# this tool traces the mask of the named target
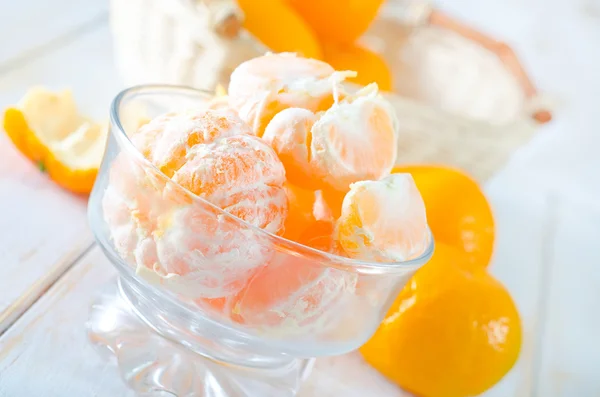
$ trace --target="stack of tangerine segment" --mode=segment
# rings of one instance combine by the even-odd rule
[[[154,168],[120,154],[114,161],[103,203],[105,216],[116,250],[144,276],[208,310],[216,311],[234,321],[258,327],[291,326],[304,327],[323,314],[328,303],[341,293],[354,293],[356,276],[340,270],[318,266],[301,257],[278,255],[266,240],[270,233],[325,252],[362,260],[388,262],[408,260],[423,253],[430,242],[423,201],[410,174],[391,174],[397,155],[398,122],[389,103],[379,95],[376,84],[352,94],[344,91],[341,82],[354,72],[335,71],[328,63],[284,53],[267,55],[244,62],[233,72],[227,95],[198,108],[159,116],[140,128],[130,139]],[[236,217],[222,216],[221,210]],[[237,217],[247,223],[235,222]]]

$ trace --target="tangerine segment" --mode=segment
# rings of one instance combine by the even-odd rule
[[[318,260],[281,253],[277,253],[270,263],[258,271],[235,299],[233,307],[234,320],[256,327],[268,329],[274,327],[278,333],[292,333],[302,331],[306,331],[306,327],[322,327],[325,322],[329,309],[340,300],[343,294],[350,293],[354,290],[356,279],[354,274],[347,273],[337,269],[323,267]]]
[[[156,118],[141,127],[132,137],[132,142],[142,153],[166,175],[170,178],[185,163],[187,154],[194,146],[213,142],[219,138],[244,134],[253,134],[249,128],[232,109],[211,109],[207,108],[192,109],[179,113],[167,113]]]
[[[298,239],[299,243],[312,248],[325,252],[333,252],[335,247],[333,235],[334,231],[334,222],[331,220],[317,220],[312,223],[303,231]]]
[[[313,191],[300,188],[287,182],[284,186],[288,202],[288,214],[285,221],[283,237],[297,242],[300,236],[310,225],[319,220],[331,219],[331,213],[327,204],[319,191]]]
[[[282,229],[287,213],[287,199],[283,185],[285,181],[285,170],[274,151],[259,138],[249,135],[239,135],[220,139],[211,144],[197,145],[188,152],[185,162],[173,176],[172,180],[181,186],[215,205],[253,225],[272,233],[277,233]]]
[[[379,96],[376,91],[370,94],[351,98],[333,106],[322,114],[311,129],[312,137],[310,141],[310,165],[316,176],[324,186],[339,191],[346,192],[351,183],[363,180],[378,180],[389,174],[396,160],[397,148],[396,118],[390,107],[389,103]]]
[[[424,203],[410,174],[393,174],[379,181],[365,181],[352,184],[343,202],[342,213],[336,224],[335,239],[349,257],[359,259],[379,262],[402,261],[409,260],[419,256],[425,251],[430,242]]]
[[[103,216],[108,226],[113,244],[120,256],[133,266],[137,265],[139,247],[146,244],[145,240],[150,237],[154,227],[153,216],[156,215],[154,205],[155,201],[159,196],[157,191],[153,187],[147,175],[138,163],[126,157],[126,153],[121,153],[113,160],[109,173],[109,182],[102,199]]]
[[[394,168],[393,172],[406,172],[412,175],[426,205],[429,225],[436,241],[444,243],[460,248],[466,252],[469,262],[478,266],[487,266],[490,261],[493,251],[495,237],[493,212],[485,195],[475,180],[459,170],[446,167],[426,166],[406,166]]]
[[[293,184],[309,189],[317,188],[318,182],[314,181],[313,172],[310,165],[311,157],[311,144],[312,136],[311,129],[318,118],[312,111],[301,108],[288,108],[275,115],[266,128],[262,138],[276,151],[286,170],[286,177]]]
[[[419,270],[398,296],[375,334],[360,350],[366,361],[388,378],[413,394],[425,397],[456,397],[480,395],[495,384],[507,373],[517,360],[521,346],[522,336],[521,322],[514,302],[505,288],[482,268],[469,266],[468,259],[461,250],[442,243],[436,243],[435,251],[431,260]]]
[[[322,54],[318,39],[313,31],[292,8],[280,0],[236,0],[244,14],[243,26],[262,43],[275,52],[296,52],[306,57],[320,59]]]
[[[286,0],[308,23],[315,31],[320,38],[335,42],[344,43],[352,43],[367,30],[369,26],[377,14],[383,0],[364,0],[360,1],[354,0]]]
[[[256,135],[262,136],[266,127],[271,119],[279,112],[290,107],[297,107],[315,111],[324,110],[330,107],[334,100],[334,96],[342,97],[340,83],[344,78],[353,73],[337,72],[327,63],[313,59],[298,57],[294,54],[286,53],[279,54],[269,54],[246,61],[239,65],[231,75],[228,91],[230,105],[238,112],[241,118],[251,126]]]
[[[388,91],[392,90],[392,74],[390,68],[382,57],[378,54],[357,44],[341,44],[329,43],[323,46],[324,50],[324,60],[338,70],[353,70],[357,72],[357,77],[347,79],[357,84],[364,86],[374,82],[378,85],[381,90]]]

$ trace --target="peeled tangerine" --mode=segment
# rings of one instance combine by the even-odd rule
[[[427,223],[424,203],[416,186],[410,174],[393,174],[379,181],[365,181],[352,184],[343,202],[341,217],[337,221],[334,236],[338,244],[349,257],[364,260],[380,262],[393,262],[413,259],[424,253],[430,242],[430,235]]]
[[[376,85],[371,85],[352,96],[348,96],[324,111],[315,113],[311,110],[300,108],[288,108],[278,113],[267,126],[262,138],[274,148],[286,168],[288,181],[302,187],[346,192],[350,184],[362,180],[378,180],[389,174],[396,160],[397,148],[397,120],[389,103],[379,95]]]
[[[335,316],[332,307],[342,301],[343,295],[353,292],[356,282],[356,275],[351,273],[333,268],[324,268],[318,259],[313,260],[284,253],[277,253],[268,265],[262,268],[251,278],[249,282],[235,298],[232,307],[233,317],[236,321],[267,330],[273,326],[278,333],[293,333],[300,330],[305,333],[310,328],[321,329]]]
[[[132,141],[145,157],[163,172],[162,182],[154,180],[152,194],[138,189],[141,180],[138,175],[132,175],[123,153],[115,160],[104,200],[105,215],[116,247],[125,258],[133,255],[138,273],[175,291],[191,298],[216,298],[237,292],[255,269],[267,262],[269,254],[253,228],[243,225],[236,218],[220,213],[216,206],[256,227],[275,234],[281,230],[287,213],[287,202],[284,188],[285,170],[273,150],[254,135],[232,110],[205,108],[160,116],[144,126],[132,136]],[[120,251],[119,247],[132,248],[123,241],[134,241],[134,249]],[[125,214],[107,213],[107,209],[120,208]],[[204,198],[216,207],[194,199],[194,195]],[[132,176],[135,183],[121,179]]]
[[[239,114],[242,119],[250,125],[257,136],[262,136],[269,121],[279,112],[290,107],[297,107],[315,111],[324,110],[330,107],[339,89],[339,83],[347,76],[349,72],[337,72],[328,64],[318,60],[300,57],[290,53],[281,53],[277,54],[269,54],[246,61],[239,65],[231,75],[228,91],[229,103]]]

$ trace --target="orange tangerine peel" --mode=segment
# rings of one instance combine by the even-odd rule
[[[334,237],[337,243],[350,258],[380,262],[405,261],[415,258],[424,253],[430,242],[430,235],[426,220],[425,206],[412,177],[408,174],[392,174],[379,181],[363,181],[352,184],[349,191],[344,198],[341,217],[337,220]]]
[[[8,136],[20,152],[33,162],[55,182],[64,188],[76,193],[85,194],[89,193],[93,186],[104,152],[108,128],[107,124],[97,124],[79,113],[70,91],[66,90],[56,94],[38,86],[29,90],[17,105],[6,110],[4,116],[4,128]]]

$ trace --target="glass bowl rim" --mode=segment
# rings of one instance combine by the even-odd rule
[[[420,267],[428,261],[433,254],[435,242],[428,225],[429,243],[426,249],[417,257],[406,261],[388,262],[376,262],[360,260],[325,252],[293,241],[266,231],[230,214],[199,196],[181,186],[176,185],[198,200],[221,214],[262,235],[266,235],[268,239],[277,243],[279,247],[290,247],[295,250],[294,255],[302,254],[303,251],[323,259],[324,265],[334,267],[371,269],[375,271],[393,272],[395,270],[402,270],[413,267]],[[142,154],[133,144],[124,130],[120,116],[121,104],[127,97],[138,94],[185,94],[189,96],[198,96],[208,100],[216,95],[209,91],[181,85],[161,84],[143,84],[129,87],[122,90],[113,99],[110,106],[110,124],[117,128],[110,128],[109,132],[117,141],[119,146],[132,154],[146,166],[162,177],[171,181],[168,177],[146,158]]]

